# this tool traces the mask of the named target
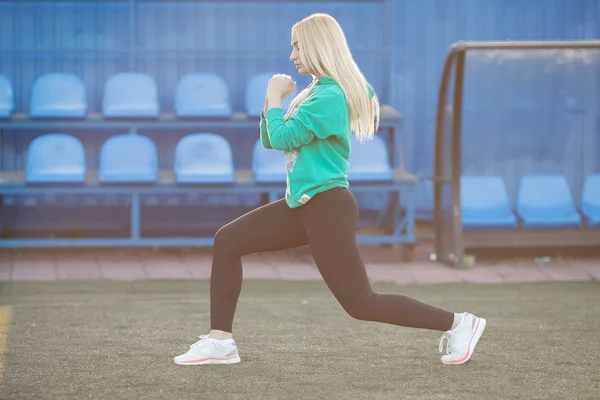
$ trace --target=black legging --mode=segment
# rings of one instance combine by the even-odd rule
[[[347,189],[337,188],[315,195],[307,204],[295,209],[289,208],[283,199],[261,207],[242,216],[220,229],[215,236],[211,277],[210,295],[211,329],[231,332],[235,312],[242,285],[242,269],[241,256],[255,253],[273,251],[308,245],[324,281],[346,312],[355,319],[382,322],[401,326],[445,331],[450,329],[454,319],[454,314],[402,295],[392,294],[378,294],[373,292],[356,242],[355,229],[358,218],[358,205],[352,193]]]

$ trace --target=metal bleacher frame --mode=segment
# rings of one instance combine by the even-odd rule
[[[0,201],[2,196],[65,193],[83,195],[117,193],[131,195],[130,234],[125,238],[78,238],[58,239],[50,238],[28,239],[0,239],[0,248],[57,247],[199,247],[212,246],[214,237],[142,237],[140,233],[141,212],[140,195],[166,193],[174,194],[207,193],[261,193],[271,201],[286,188],[280,184],[255,183],[251,171],[238,169],[234,186],[203,186],[177,185],[171,171],[162,170],[159,175],[159,179],[156,185],[122,185],[114,186],[98,185],[96,171],[88,171],[88,178],[83,186],[35,186],[26,184],[22,171],[4,173],[0,171]],[[0,141],[3,130],[40,132],[99,131],[109,131],[136,132],[143,135],[145,131],[209,132],[213,129],[244,130],[256,130],[258,140],[259,119],[235,111],[230,119],[178,118],[174,112],[161,112],[158,118],[134,119],[105,119],[100,112],[88,112],[84,119],[52,119],[32,118],[26,113],[14,113],[10,119],[0,119]],[[417,178],[404,170],[400,134],[401,114],[387,105],[382,105],[380,128],[388,134],[388,147],[394,178],[393,182],[381,182],[351,183],[351,189],[354,193],[375,192],[389,192],[391,200],[391,233],[372,235],[357,235],[357,241],[362,244],[402,244],[405,257],[409,259],[413,256],[411,250],[416,241],[414,228]],[[135,7],[139,0],[128,0],[130,17],[130,32],[128,56],[130,70],[135,71],[135,54],[141,50],[135,47]],[[383,75],[389,76],[391,59],[386,52],[381,66]],[[384,17],[384,29],[389,31],[389,21]],[[384,84],[383,99],[388,95]],[[384,45],[389,51],[389,42]],[[388,1],[380,0],[386,6]]]
[[[465,229],[462,222],[460,189],[462,170],[462,112],[464,75],[467,53],[474,51],[503,51],[526,50],[530,51],[549,50],[600,50],[600,41],[591,41],[505,42],[457,42],[451,46],[445,61],[439,93],[436,127],[435,152],[435,172],[432,178],[434,186],[435,255],[438,260],[457,268],[465,268],[465,250],[479,248],[515,248],[569,246],[591,246],[600,247],[600,229],[591,229],[584,225],[580,228],[540,229],[521,229],[521,225],[515,229]],[[444,148],[446,124],[450,127],[450,137],[451,149]],[[454,112],[451,121],[446,121],[447,114],[446,103],[450,103]],[[450,188],[451,195],[443,198],[442,188]],[[454,86],[452,97],[448,97],[449,87],[453,82]],[[454,70],[454,78],[450,76]]]

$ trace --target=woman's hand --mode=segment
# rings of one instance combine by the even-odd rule
[[[291,95],[296,89],[296,82],[292,81],[291,84],[291,85],[288,90],[288,92],[287,92],[283,95],[282,99],[284,99]]]
[[[290,95],[294,92],[296,88],[296,84],[289,75],[277,74],[272,77],[269,81],[267,89],[267,98],[273,98],[284,99]]]

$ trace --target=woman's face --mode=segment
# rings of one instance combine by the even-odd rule
[[[294,64],[300,74],[306,75],[310,74],[306,67],[302,63],[300,52],[300,45],[296,36],[295,32],[292,33],[292,38],[291,42],[292,50],[290,57],[290,59]]]

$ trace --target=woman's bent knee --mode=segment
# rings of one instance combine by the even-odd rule
[[[218,252],[222,251],[231,252],[235,252],[235,247],[239,240],[240,239],[236,233],[235,226],[230,223],[222,227],[218,230],[214,236],[213,245],[213,252]]]

